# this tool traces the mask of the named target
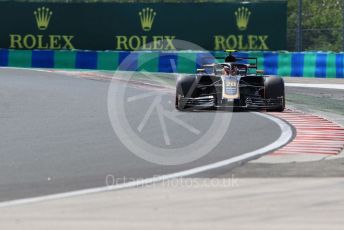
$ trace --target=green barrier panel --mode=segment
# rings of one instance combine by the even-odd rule
[[[104,52],[98,52],[98,56],[97,65],[98,69],[103,70],[117,70],[118,66],[119,58],[119,53],[117,52],[106,51]]]
[[[278,70],[277,74],[280,76],[290,76],[291,72],[291,54],[287,52],[281,52],[278,57]]]
[[[8,65],[12,67],[31,67],[32,65],[32,51],[28,50],[10,50],[9,53],[9,60]]]
[[[336,76],[336,54],[332,53],[328,53],[330,54],[327,54],[327,58],[326,73],[326,77],[329,78],[335,78]]]
[[[248,52],[249,56],[249,57],[258,58],[257,63],[257,69],[262,70],[264,69],[264,59],[263,52],[257,51],[251,51],[253,52]]]
[[[316,59],[316,53],[305,53],[304,59],[304,63],[303,72],[304,77],[315,77],[315,73]]]
[[[157,52],[143,52],[138,54],[138,71],[157,72],[158,72],[159,60],[159,53]]]
[[[76,51],[57,51],[59,52],[55,52],[54,60],[55,62],[55,68],[59,68],[68,69],[70,68],[73,69],[75,68],[76,58]]]
[[[117,70],[120,62],[129,53],[114,51],[103,51],[93,52],[77,50],[79,51],[46,51],[42,52],[26,50],[10,50],[2,49],[0,53],[0,66],[53,68],[72,69],[79,68],[105,70]],[[344,53],[320,52],[313,52],[295,53],[282,51],[269,53],[256,51],[244,52],[238,53],[239,56],[258,57],[258,69],[263,69],[267,75],[291,76],[297,70],[301,70],[302,77],[344,78]],[[181,51],[166,54],[162,52],[147,52],[141,51],[131,55],[133,64],[121,70],[132,70],[152,72],[167,71],[174,72],[174,67],[170,66],[169,58],[176,60],[176,71],[180,73],[195,73],[197,66],[205,63],[203,59],[212,56],[208,56],[203,52],[195,52]],[[225,56],[225,52],[213,52],[212,54],[217,57],[216,61],[223,62],[221,58]]]
[[[178,55],[178,59],[177,72],[182,73],[195,73],[195,69],[197,68],[196,64],[196,60],[197,54],[195,53],[181,53]]]
[[[215,51],[211,54],[215,57],[215,60],[214,61],[218,63],[220,62],[224,62],[225,61],[226,53],[225,53],[222,51]]]

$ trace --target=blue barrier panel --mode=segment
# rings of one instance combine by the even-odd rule
[[[296,77],[302,77],[303,75],[304,56],[304,54],[302,53],[293,53],[291,59],[291,76]]]
[[[32,64],[32,67],[37,68],[54,68],[54,51],[44,50],[36,50],[32,51],[32,56],[31,60]]]
[[[274,52],[264,52],[264,59],[263,63],[264,69],[264,73],[268,75],[277,75],[278,71],[278,53]]]
[[[118,69],[124,71],[137,71],[138,67],[138,53],[126,51],[122,51],[120,52],[119,53],[119,64]]]
[[[78,51],[76,54],[76,62],[75,64],[76,68],[81,69],[97,69],[97,52],[91,51],[82,52],[84,51]]]
[[[178,54],[176,53],[160,53],[159,60],[159,72],[161,72],[172,73],[177,71],[178,59]]]
[[[326,71],[327,63],[326,65],[327,59],[327,54],[325,53],[317,53],[316,59],[315,76],[315,77],[319,77],[324,78],[326,77]]]
[[[241,58],[248,58],[249,56],[248,52],[236,52],[235,55],[236,57]]]
[[[5,49],[0,49],[0,66],[8,66],[9,51]]]
[[[344,54],[342,53],[340,54],[336,54],[336,78],[344,78]]]
[[[208,52],[201,52],[203,53],[198,53],[196,57],[196,68],[201,68],[203,65],[208,64],[214,63],[216,61],[214,56],[212,56],[214,55]]]
[[[84,69],[115,70],[118,65],[118,70],[134,71],[147,70],[145,71],[173,73],[174,72],[193,73],[204,64],[208,64],[216,62],[223,62],[226,53],[217,51],[211,52],[202,51],[198,52],[182,51],[169,52],[155,51],[146,52],[114,51],[110,52],[98,51],[80,51],[26,50],[14,50],[0,49],[0,66],[51,68],[71,68]],[[258,57],[258,68],[264,69],[265,73],[269,75],[273,75],[299,77],[344,78],[344,53],[322,52],[288,52],[284,51],[278,52],[241,51],[234,54],[239,58],[252,57]]]
[[[248,52],[236,52],[235,55],[236,58],[249,58],[249,56]],[[250,64],[254,63],[253,62],[249,60],[238,60],[239,63],[248,64],[252,63]]]

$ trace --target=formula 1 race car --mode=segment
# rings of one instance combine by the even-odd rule
[[[225,108],[242,109],[275,111],[282,112],[285,107],[285,93],[284,82],[282,78],[273,76],[264,76],[263,71],[257,70],[257,58],[236,58],[232,53],[236,51],[226,51],[230,53],[225,59],[225,63],[218,63],[206,64],[200,69],[198,69],[196,74],[179,77],[176,84],[176,93],[175,108],[181,111],[188,110],[219,108]]]

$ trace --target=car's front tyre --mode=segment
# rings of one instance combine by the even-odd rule
[[[270,111],[279,112],[283,112],[285,108],[285,91],[284,80],[280,77],[268,76],[270,77],[265,77],[264,83],[265,93],[265,99],[280,100],[281,100],[280,105],[277,106],[267,110]]]

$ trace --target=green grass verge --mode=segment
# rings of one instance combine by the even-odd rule
[[[288,103],[304,106],[305,106],[310,109],[338,114],[343,115],[344,115],[344,100],[340,100],[329,98],[305,95],[303,94],[288,94],[286,97],[288,106]]]

